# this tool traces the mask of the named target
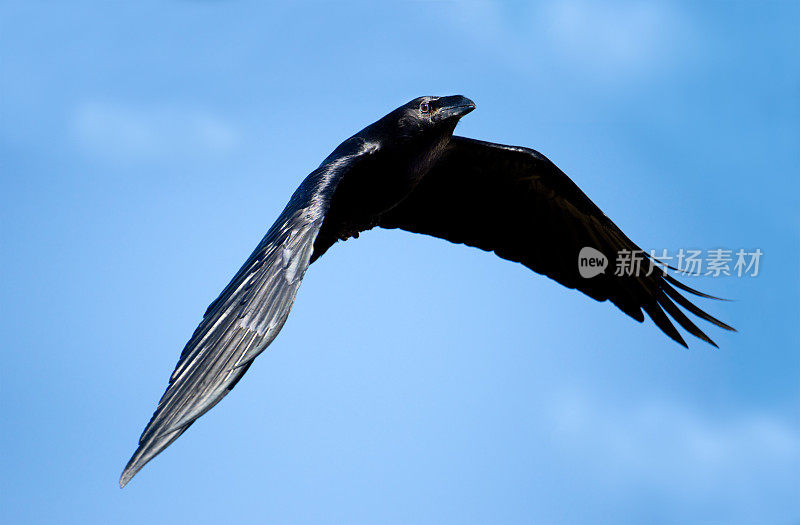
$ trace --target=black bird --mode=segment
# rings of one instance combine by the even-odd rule
[[[596,300],[610,302],[641,323],[645,312],[664,333],[685,347],[685,341],[666,314],[694,336],[716,346],[677,306],[724,329],[734,330],[688,301],[675,288],[703,297],[714,298],[679,283],[646,255],[639,274],[615,276],[613,270],[586,279],[579,274],[578,255],[583,247],[593,247],[613,262],[618,252],[640,250],[558,167],[537,151],[523,147],[507,146],[452,135],[458,120],[476,108],[472,101],[462,96],[415,98],[343,142],[302,182],[275,223],[218,298],[212,302],[183,351],[156,410],[140,438],[138,448],[122,473],[119,485],[124,486],[149,461],[167,447],[234,387],[257,357],[277,335],[286,320],[306,268],[335,243],[377,226],[431,235],[496,253],[499,257],[522,264]]]

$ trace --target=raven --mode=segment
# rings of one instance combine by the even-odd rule
[[[642,254],[644,269],[636,273],[601,272],[589,279],[579,273],[578,258],[585,247],[613,261],[618,253],[643,253],[553,162],[535,150],[452,136],[459,119],[476,108],[474,102],[462,96],[423,97],[410,101],[341,143],[300,185],[279,217],[229,284],[211,304],[186,345],[155,412],[139,440],[140,444],[119,478],[123,488],[142,467],[174,441],[236,385],[258,355],[266,349],[284,325],[306,269],[338,240],[345,240],[373,227],[397,228],[495,252],[501,258],[520,263],[598,301],[609,300],[627,315],[642,323],[645,312],[664,333],[682,345],[688,346],[668,316],[693,335],[715,345],[677,306],[728,331],[734,329],[697,307],[675,289],[716,300],[673,279],[656,260]]]

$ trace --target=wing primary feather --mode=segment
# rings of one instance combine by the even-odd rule
[[[625,314],[641,322],[647,314],[664,333],[683,346],[688,346],[675,324],[710,344],[716,345],[679,307],[725,329],[732,330],[729,326],[699,309],[681,295],[675,288],[703,298],[720,299],[684,285],[661,270],[655,271],[654,257],[646,257],[642,268],[647,275],[619,276],[606,273],[586,279],[579,272],[578,255],[584,247],[592,247],[611,259],[622,250],[645,253],[608,218],[571,179],[545,156],[531,149],[492,143],[454,136],[441,158],[406,199],[379,218],[378,225],[387,228],[400,228],[413,232],[431,235],[493,252],[503,258],[523,264],[532,270],[545,275],[570,288],[574,288],[599,301],[609,300]]]
[[[683,328],[696,337],[708,343],[718,349],[718,345],[699,328],[663,293],[662,291],[658,300],[659,303],[669,315],[679,323]]]
[[[653,301],[644,305],[643,308],[658,327],[667,335],[675,341],[686,348],[688,348],[688,345],[664,312],[657,302]]]
[[[707,313],[692,303],[678,292],[669,286],[665,286],[664,289],[665,293],[677,303],[684,308],[693,314],[717,326],[726,330],[736,332],[736,329],[723,322]]]
[[[362,138],[354,137],[346,142],[302,182],[277,220],[220,295],[207,308],[201,322],[185,346],[157,408],[141,435],[138,447],[120,476],[120,485],[124,486],[144,465],[168,446],[200,417],[214,406],[237,384],[252,362],[273,340],[285,322],[306,269],[316,239],[329,208],[334,189],[344,174],[372,150]]]
[[[671,284],[687,292],[700,297],[716,300],[723,301],[731,301],[728,299],[722,298],[714,296],[701,292],[686,285],[682,283],[673,277],[665,273],[664,274],[664,278]]]

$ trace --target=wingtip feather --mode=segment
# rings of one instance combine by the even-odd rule
[[[718,348],[715,342],[682,312],[678,306],[670,300],[666,293],[662,290],[658,298],[659,305],[683,328],[689,333],[715,347]]]
[[[676,290],[668,285],[663,287],[664,292],[679,305],[698,317],[717,326],[726,330],[736,332],[734,328],[704,311],[692,303],[685,297]]]
[[[665,271],[664,277],[669,283],[675,286],[688,293],[701,297],[720,301],[724,301],[728,302],[732,300],[729,299],[718,297],[708,294],[701,292],[682,283],[673,277],[669,275]]]
[[[192,423],[184,427],[162,434],[150,435],[146,440],[142,441],[127,464],[120,477],[120,487],[122,488],[148,463],[163,451],[179,437],[185,432]]]
[[[652,302],[649,304],[645,304],[643,307],[648,315],[659,328],[659,329],[676,342],[688,349],[688,345],[680,334],[676,327],[672,323],[660,305],[656,302]]]
[[[138,449],[132,458],[131,458],[121,474],[119,481],[120,489],[124,488],[142,467],[144,465],[137,465],[136,459],[139,451]]]

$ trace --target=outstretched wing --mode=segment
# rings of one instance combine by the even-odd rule
[[[155,412],[140,438],[138,448],[122,473],[119,485],[124,486],[144,465],[174,441],[198,418],[214,406],[234,387],[253,361],[275,338],[285,322],[312,254],[315,240],[330,204],[331,197],[340,179],[370,148],[357,139],[347,142],[304,180],[278,219],[233,279],[207,310],[202,321],[185,347]]]
[[[688,301],[675,288],[700,296],[712,298],[684,285],[665,273],[645,255],[638,275],[615,276],[611,270],[591,278],[580,277],[577,258],[582,247],[591,247],[602,252],[612,264],[621,250],[635,251],[639,249],[577,186],[570,178],[544,156],[532,149],[502,145],[454,136],[442,158],[406,200],[382,216],[378,226],[426,234],[494,252],[502,258],[517,262],[570,288],[574,288],[599,301],[609,300],[631,317],[641,322],[645,311],[663,332],[682,345],[687,345],[667,314],[691,334],[716,346],[676,305],[681,306],[693,314],[727,330],[734,330]]]

